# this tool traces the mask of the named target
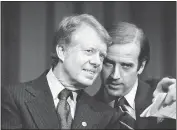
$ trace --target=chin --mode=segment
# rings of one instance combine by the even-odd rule
[[[110,96],[114,96],[117,97],[118,96],[122,96],[122,91],[120,90],[112,90],[108,89],[107,91]]]
[[[89,86],[93,85],[93,81],[88,81],[84,82],[85,85]]]
[[[81,81],[80,79],[80,84],[84,85],[85,86],[91,86],[92,85],[94,80],[82,79]]]
[[[91,78],[89,78],[84,76],[80,78],[80,83],[82,83],[84,85],[89,86],[93,85],[94,82],[96,78],[96,76],[95,76]]]

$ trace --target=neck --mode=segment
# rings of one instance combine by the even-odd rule
[[[75,81],[72,80],[64,70],[63,65],[64,64],[59,63],[53,68],[53,72],[56,77],[61,84],[68,89],[74,91],[79,90],[83,88],[84,88],[83,85],[80,84]],[[78,87],[75,87],[76,86]]]

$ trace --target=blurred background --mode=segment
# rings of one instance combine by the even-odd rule
[[[1,51],[1,84],[4,85],[28,81],[36,78],[42,74],[44,70],[49,69],[51,61],[50,56],[52,49],[52,42],[55,30],[64,16],[74,14],[88,13],[96,17],[97,20],[108,30],[110,29],[111,25],[121,21],[133,22],[143,29],[149,39],[151,47],[151,59],[141,78],[146,80],[149,79],[158,79],[168,75],[176,78],[176,2],[130,2],[126,1],[122,2],[100,2],[53,2],[5,2],[1,2]],[[86,90],[90,95],[94,95],[100,87],[100,79],[99,76],[94,84]]]

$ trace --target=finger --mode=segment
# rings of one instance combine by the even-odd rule
[[[174,102],[176,101],[176,83],[174,84],[169,86],[169,92],[168,90],[167,95],[164,101],[165,106],[166,105],[170,105]]]
[[[173,77],[171,76],[166,76],[169,78],[173,79]]]
[[[173,97],[171,95],[170,97],[168,93],[165,99],[163,104],[164,106],[171,105],[174,101],[173,102]]]
[[[176,79],[165,78],[162,84],[161,83],[162,87],[162,91],[167,91],[169,88],[169,86],[176,83]]]
[[[164,78],[158,83],[156,88],[153,94],[153,96],[155,96],[159,93],[163,92],[167,92],[168,90],[168,88],[171,84],[176,83],[176,79],[173,79],[166,77]]]

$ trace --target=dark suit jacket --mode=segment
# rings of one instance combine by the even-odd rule
[[[157,118],[153,117],[143,118],[145,117],[140,117],[140,115],[152,102],[154,88],[153,88],[146,83],[140,80],[138,82],[138,86],[135,98],[135,102],[136,118],[136,129],[175,129],[175,123],[176,121],[172,119],[166,119],[160,123],[158,125],[157,122]],[[103,99],[103,87],[101,87],[97,94],[95,96],[96,99],[104,102]]]
[[[30,82],[24,83],[14,86],[2,87],[2,94],[1,115],[2,113],[1,120],[1,127],[4,129],[16,129],[14,128],[21,129],[59,129],[60,127],[55,108],[51,92],[48,85],[46,77],[46,73],[45,73],[37,79]],[[115,128],[119,128],[119,124],[115,123],[117,119],[116,112],[110,107],[101,102],[98,102],[84,92],[83,92],[78,100],[76,107],[75,117],[71,127],[74,129],[96,129]],[[88,126],[84,127],[82,124],[82,122],[86,122]]]

